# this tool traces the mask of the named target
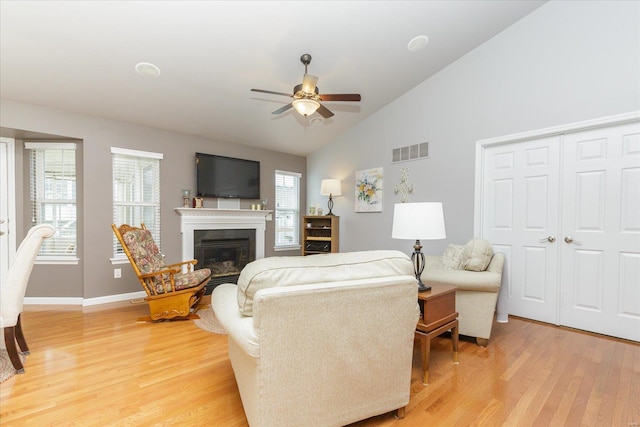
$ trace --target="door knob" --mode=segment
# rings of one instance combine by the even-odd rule
[[[2,231],[0,231],[0,236],[6,234]]]
[[[553,243],[556,241],[556,237],[551,235],[547,237],[539,240],[540,243],[548,242]]]
[[[581,245],[582,243],[582,242],[575,240],[570,236],[566,236],[564,239],[565,242],[569,244],[574,243],[572,244]]]

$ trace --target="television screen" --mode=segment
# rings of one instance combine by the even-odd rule
[[[196,168],[197,194],[202,197],[234,198],[249,199],[260,199],[260,162],[214,155],[200,153],[196,153]]]

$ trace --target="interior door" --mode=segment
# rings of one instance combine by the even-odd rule
[[[634,123],[567,134],[564,139],[562,238],[558,239],[562,248],[560,324],[623,338],[640,341],[640,124]]]
[[[494,250],[505,253],[508,275],[502,284],[508,288],[508,310],[510,314],[551,323],[558,324],[558,303],[557,280],[558,249],[557,234],[558,230],[559,174],[559,159],[560,135],[528,141],[487,147],[484,154],[482,208],[482,236],[492,242]]]

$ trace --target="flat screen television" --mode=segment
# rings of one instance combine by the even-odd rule
[[[202,197],[234,198],[245,199],[260,199],[260,162],[201,153],[196,153],[196,168],[197,194]]]

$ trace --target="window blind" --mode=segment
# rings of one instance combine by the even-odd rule
[[[301,174],[293,172],[280,171],[276,170],[275,176],[275,248],[299,247],[300,225],[300,182]]]
[[[38,260],[53,259],[77,259],[77,245],[76,178],[75,143],[41,143],[25,142],[25,148],[29,150],[30,178],[31,225],[47,224],[53,226],[55,230],[54,236],[44,240],[38,255]]]
[[[125,223],[134,226],[140,226],[141,222],[150,230],[155,241],[159,248],[161,247],[160,220],[160,162],[163,154],[123,149],[112,147],[113,197],[113,223],[119,226]],[[114,234],[113,239],[113,250],[114,258],[125,258],[124,253]]]

